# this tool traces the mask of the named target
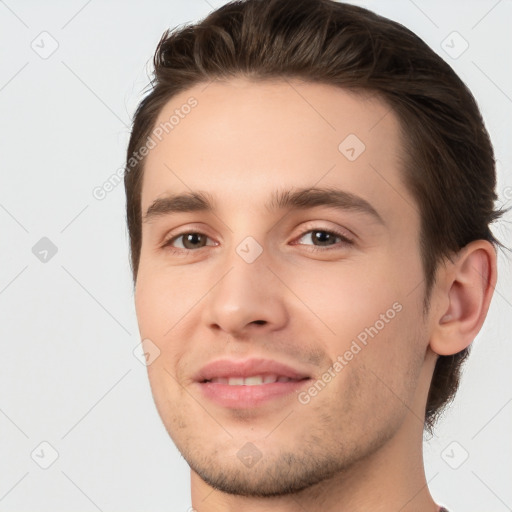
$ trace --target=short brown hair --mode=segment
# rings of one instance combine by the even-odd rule
[[[214,11],[203,20],[163,34],[154,56],[154,78],[151,91],[141,102],[135,114],[127,155],[125,182],[133,277],[136,282],[141,246],[141,193],[144,159],[133,159],[149,136],[162,109],[173,96],[201,82],[244,77],[254,80],[297,78],[302,80],[333,85],[349,90],[371,92],[388,104],[400,120],[405,152],[408,158],[403,174],[404,182],[416,200],[421,219],[419,239],[426,286],[425,311],[429,308],[430,293],[436,277],[436,270],[441,260],[454,254],[473,240],[484,239],[501,246],[488,226],[503,213],[494,208],[496,179],[493,149],[476,102],[471,93],[448,64],[415,34],[400,24],[360,7],[329,0],[241,0],[228,3]],[[452,400],[458,387],[461,365],[469,353],[466,349],[454,355],[438,357],[426,406],[425,426],[430,430],[443,407]]]

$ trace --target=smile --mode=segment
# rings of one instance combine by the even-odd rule
[[[223,377],[216,377],[204,382],[210,382],[216,384],[226,384],[230,386],[256,386],[265,384],[269,384],[277,382],[288,382],[296,380],[285,376],[273,375],[253,375],[255,376],[243,377],[231,377],[227,378]]]
[[[204,398],[224,408],[237,409],[253,408],[278,399],[285,400],[299,392],[306,382],[311,380],[310,376],[303,371],[271,359],[263,359],[254,358],[243,360],[223,359],[210,362],[197,373],[194,380]]]

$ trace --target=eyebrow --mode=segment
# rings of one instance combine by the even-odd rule
[[[375,208],[366,200],[354,194],[340,189],[326,187],[328,188],[305,188],[292,190],[276,191],[273,195],[270,201],[266,206],[269,211],[273,211],[283,209],[294,209],[303,210],[321,206],[347,211],[351,210],[371,216],[380,224],[385,224],[382,218]]]
[[[264,205],[268,212],[287,209],[305,210],[321,206],[347,211],[353,211],[371,216],[374,220],[383,225],[386,225],[381,216],[371,204],[362,198],[352,193],[335,188],[325,187],[327,188],[302,188],[290,190],[278,190],[273,193],[269,202]],[[143,222],[147,222],[157,217],[175,213],[192,212],[214,212],[216,208],[214,198],[203,191],[197,191],[167,196],[155,199],[144,214]]]
[[[147,222],[153,218],[174,213],[187,212],[195,212],[200,211],[211,212],[215,210],[214,203],[212,199],[204,192],[190,192],[177,195],[173,195],[167,196],[154,200],[147,210],[143,218],[143,222]]]

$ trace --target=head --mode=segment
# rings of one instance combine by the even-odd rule
[[[493,149],[474,98],[452,69],[409,29],[361,8],[326,0],[251,0],[228,3],[197,24],[163,34],[154,57],[155,75],[151,90],[136,110],[128,149],[125,182],[132,266],[141,335],[156,344],[162,354],[148,368],[155,401],[167,429],[193,469],[212,484],[228,489],[234,457],[242,449],[256,450],[262,460],[247,479],[233,484],[241,493],[253,493],[264,472],[269,476],[263,495],[302,488],[358,461],[390,440],[406,421],[419,421],[429,430],[457,390],[462,364],[487,311],[495,272],[494,264],[485,263],[497,242],[488,226],[497,218]],[[279,424],[280,414],[268,404],[254,409],[218,408],[204,401],[195,378],[206,363],[224,356],[244,358],[255,355],[291,362],[318,390],[296,389],[299,400],[280,404],[296,418],[270,437],[263,436]],[[479,297],[468,300],[452,282],[462,273],[470,281],[479,272],[490,284]],[[286,466],[306,468],[279,488],[269,468],[282,475],[278,459]],[[342,214],[332,208],[332,189],[345,191],[335,199],[344,204]],[[465,328],[450,323],[464,310],[467,314]],[[213,481],[211,467],[223,468],[224,481]],[[313,240],[324,246],[321,253],[305,250]],[[346,440],[332,457],[334,439]],[[175,238],[184,233],[201,233],[185,240]],[[255,254],[252,263],[243,258],[243,251]],[[352,351],[349,362],[336,356]],[[445,341],[457,331],[458,343]],[[207,427],[216,445],[208,446]],[[182,196],[172,202],[164,200],[173,194]],[[364,435],[354,425],[365,424]]]

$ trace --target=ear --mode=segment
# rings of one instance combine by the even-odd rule
[[[490,242],[483,240],[477,240],[470,243],[459,252],[455,260],[439,267],[439,273],[435,285],[436,291],[435,295],[437,307],[432,309],[434,315],[431,319],[432,323],[430,343],[430,348],[439,355],[450,355],[460,352],[471,344],[480,330],[487,314],[496,283],[497,275],[496,251]]]

